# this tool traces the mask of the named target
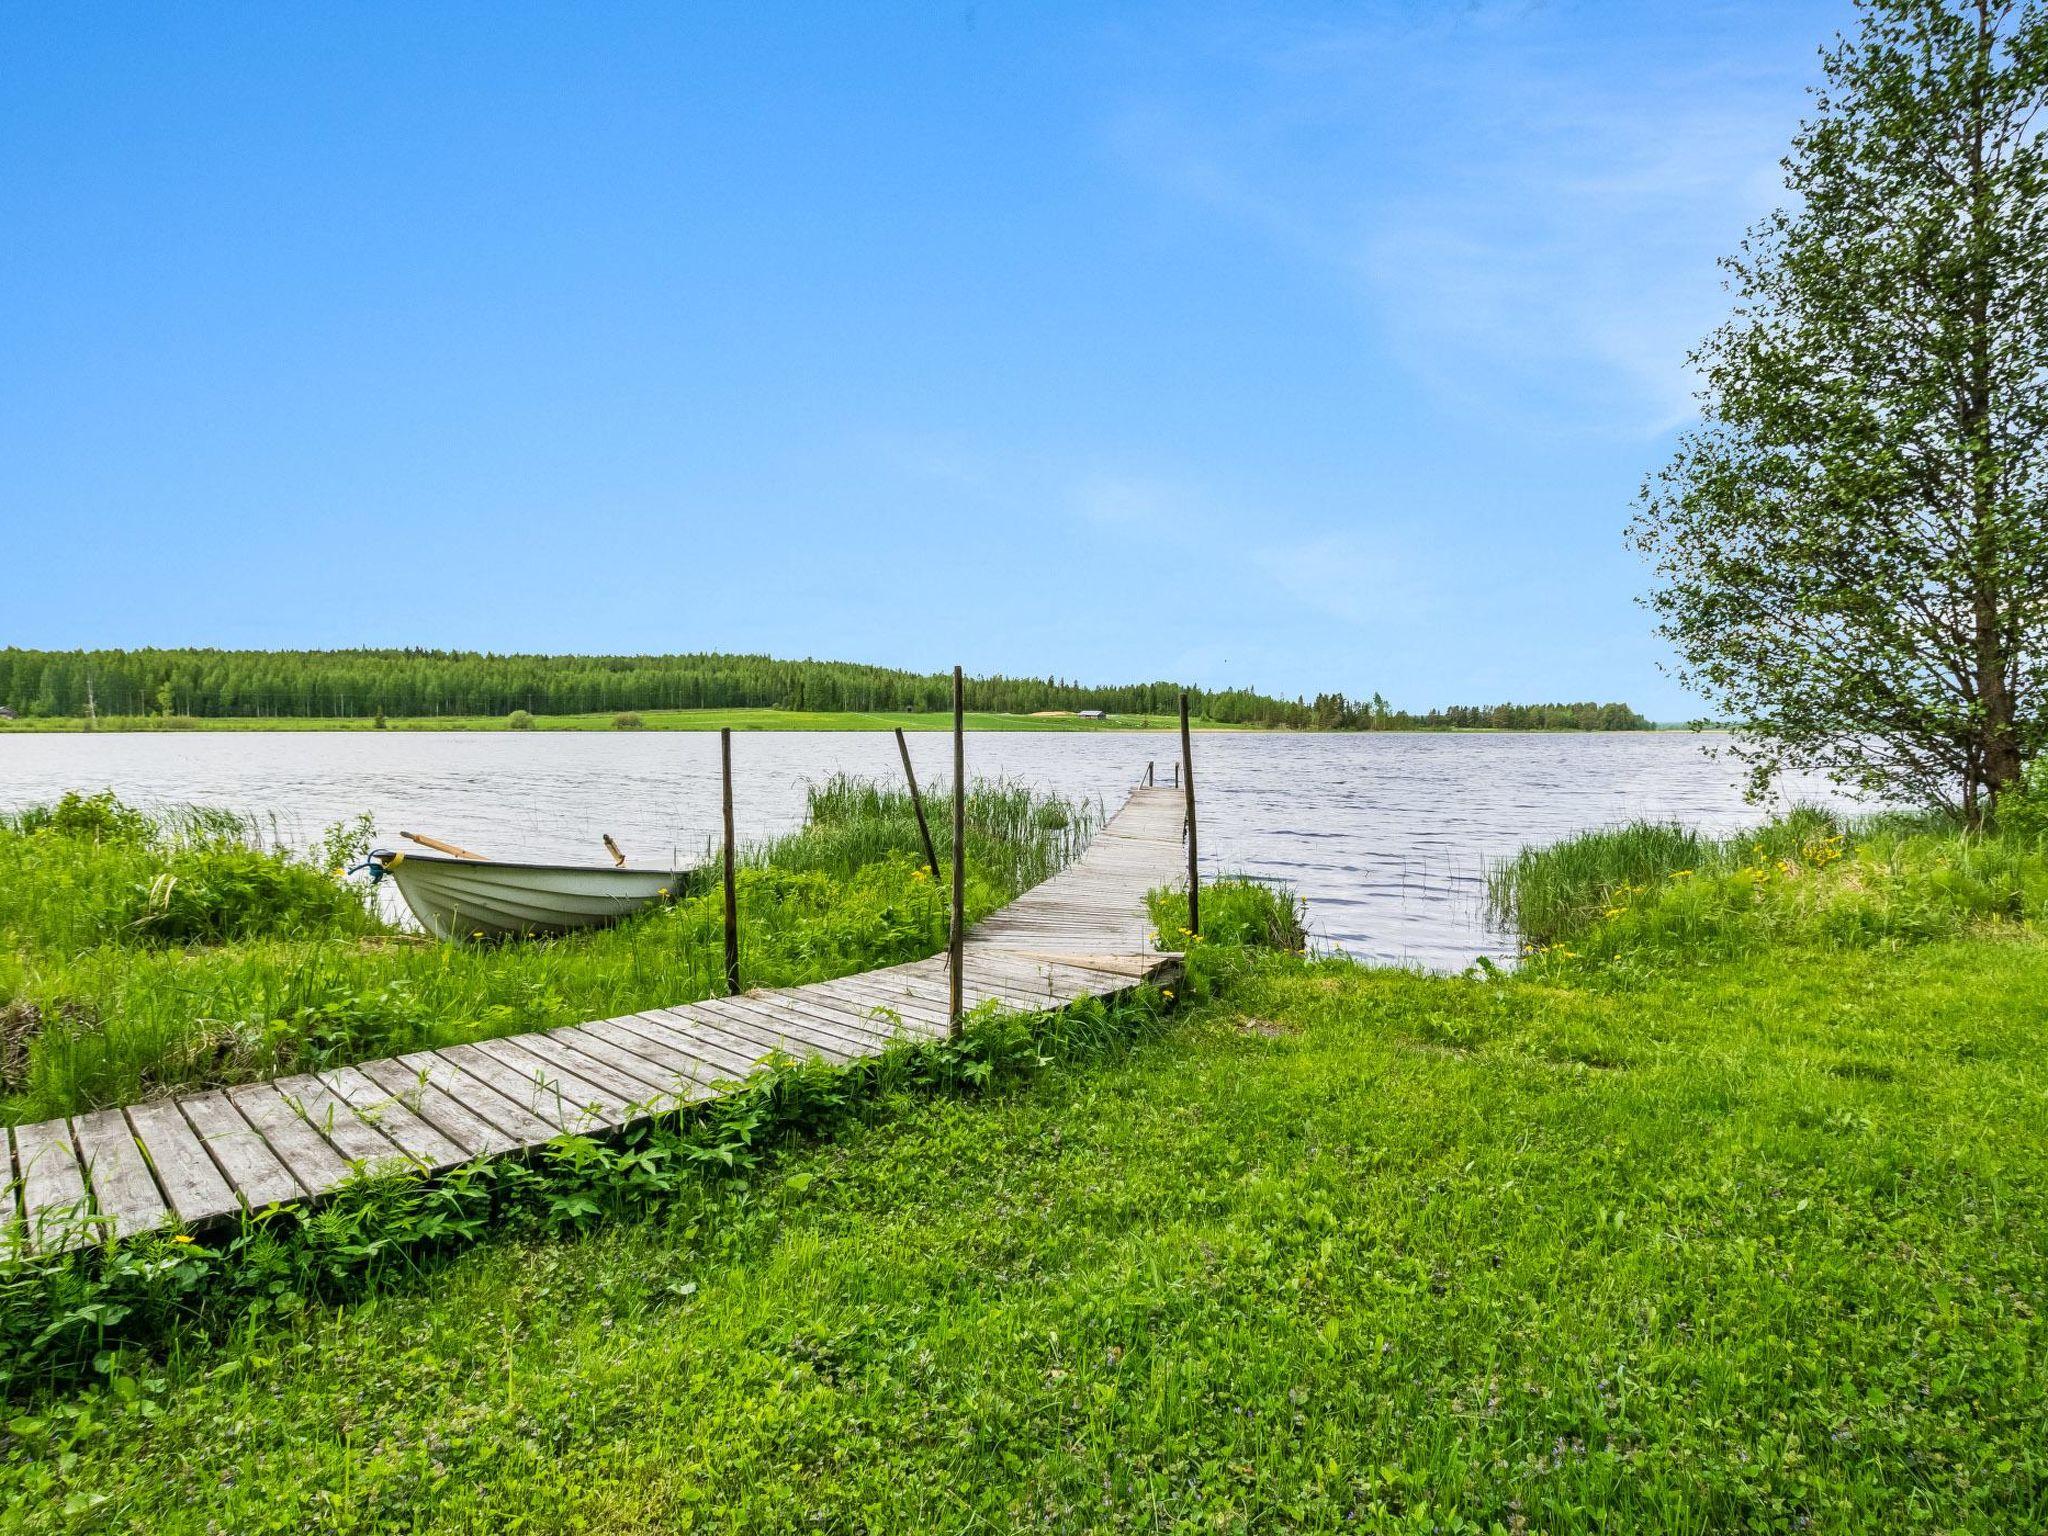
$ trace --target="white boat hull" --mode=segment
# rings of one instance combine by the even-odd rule
[[[429,932],[442,939],[546,936],[606,926],[677,892],[687,872],[655,869],[510,863],[494,860],[471,860],[425,854],[380,852],[371,856],[395,882],[414,915]]]

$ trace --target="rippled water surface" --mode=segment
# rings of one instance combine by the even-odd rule
[[[1601,735],[1333,735],[1201,734],[1194,739],[1204,872],[1236,871],[1285,880],[1308,899],[1316,937],[1364,958],[1452,970],[1513,947],[1485,926],[1481,898],[1488,860],[1592,826],[1635,816],[1674,818],[1717,832],[1756,820],[1740,796],[1734,764],[1705,755],[1700,738],[1679,732]],[[273,817],[290,838],[367,810],[385,844],[402,828],[430,833],[490,855],[603,859],[599,835],[609,831],[636,862],[701,853],[718,827],[718,739],[714,733],[212,733],[0,736],[0,808],[49,799],[65,790],[110,787],[136,804],[208,803]],[[802,819],[804,784],[839,770],[889,779],[901,775],[893,736],[885,733],[746,732],[735,737],[736,817],[743,839],[786,831]],[[970,774],[1002,775],[1115,806],[1153,758],[1164,775],[1178,742],[1164,733],[989,733],[969,735]],[[935,732],[909,738],[920,781],[938,780],[950,765],[950,739]]]

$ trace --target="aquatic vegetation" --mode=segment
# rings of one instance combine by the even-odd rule
[[[2040,918],[2048,909],[2048,844],[2021,829],[1977,834],[1933,815],[1889,815],[1845,819],[1814,807],[1800,807],[1752,831],[1716,840],[1673,826],[1640,823],[1582,834],[1548,848],[1524,850],[1491,871],[1488,896],[1495,920],[1517,932],[1532,951],[1571,959],[1673,951],[1741,950],[1790,943],[1855,946],[1920,942],[1957,936],[1976,926]]]

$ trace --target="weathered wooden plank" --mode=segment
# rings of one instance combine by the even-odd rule
[[[123,1113],[118,1109],[103,1109],[75,1117],[73,1127],[92,1201],[106,1236],[120,1238],[164,1224],[171,1214]]]
[[[176,1103],[242,1202],[252,1211],[296,1200],[306,1192],[271,1151],[260,1133],[249,1124],[223,1092],[217,1090],[181,1097]]]
[[[990,987],[1021,998],[1066,1000],[1081,993],[1067,990],[1062,979],[1041,965],[1015,960],[1006,956],[984,955],[979,965],[968,964],[965,975],[970,982],[978,978]]]
[[[1108,954],[1059,953],[1046,951],[1019,950],[1015,952],[1027,959],[1046,961],[1123,978],[1133,983],[1147,980],[1167,962],[1178,957],[1175,953],[1157,951],[1124,955]]]
[[[491,1043],[508,1051],[517,1050],[540,1062],[544,1068],[561,1074],[566,1081],[587,1083],[594,1092],[604,1094],[607,1111],[621,1118],[632,1118],[636,1112],[653,1112],[656,1106],[666,1107],[660,1088],[621,1068],[578,1051],[547,1033],[502,1039]]]
[[[607,1099],[585,1083],[566,1081],[540,1063],[514,1054],[508,1063],[495,1042],[448,1046],[434,1052],[558,1131],[585,1133],[610,1123],[603,1107]]]
[[[400,1167],[418,1167],[419,1161],[358,1112],[314,1074],[304,1074],[278,1080],[271,1085],[285,1105],[330,1144],[348,1168],[374,1172]]]
[[[1038,1012],[1048,1007],[1043,998],[1017,989],[1013,989],[977,976],[973,968],[968,966],[963,977],[963,1004],[969,1011],[991,1000],[1007,1011]],[[866,995],[900,1011],[919,1009],[929,1015],[932,1008],[923,989],[884,987],[878,988],[864,977],[844,978],[844,984],[856,995]]]
[[[863,1002],[825,993],[819,989],[829,983],[802,987],[761,991],[746,995],[771,1002],[777,1007],[806,1012],[849,1039],[865,1041],[877,1046],[885,1046],[917,1031],[914,1024],[907,1025],[899,1018],[885,1017]]]
[[[868,1052],[816,1030],[800,1027],[803,1021],[790,1014],[780,1013],[737,998],[707,999],[693,1005],[694,1010],[714,1016],[730,1032],[766,1050],[779,1051],[799,1059],[814,1056],[842,1064]]]
[[[640,1083],[642,1092],[657,1110],[671,1110],[681,1094],[688,1094],[697,1086],[694,1074],[671,1067],[664,1067],[593,1032],[587,1024],[570,1024],[558,1030],[548,1030],[547,1037],[580,1057],[587,1057]]]
[[[672,1011],[688,1018],[691,1031],[707,1045],[718,1045],[729,1055],[746,1058],[748,1065],[740,1074],[742,1079],[761,1068],[775,1054],[792,1054],[787,1048],[769,1041],[758,1040],[738,1031],[731,1021],[705,1009],[702,1003],[693,1003]]]
[[[849,1031],[864,1030],[877,1053],[898,1042],[912,1042],[933,1038],[934,1027],[898,1017],[890,1018],[857,1001],[819,996],[806,990],[763,994],[774,997],[779,1005]]]
[[[351,1176],[350,1164],[272,1084],[266,1083],[229,1089],[228,1097],[264,1140],[273,1154],[308,1194],[316,1197],[336,1189]]]
[[[526,1145],[537,1145],[563,1132],[563,1117],[549,1112],[560,1105],[557,1095],[544,1095],[533,1073],[512,1070],[472,1046],[453,1046],[422,1054],[448,1070],[445,1080],[437,1078],[446,1092]],[[412,1067],[415,1058],[401,1057],[400,1061]],[[578,1129],[587,1117],[575,1113]]]
[[[885,1016],[863,1001],[820,991],[820,985],[758,992],[746,995],[785,1011],[801,1014],[852,1044],[864,1045],[872,1049],[884,1049],[908,1037],[917,1037],[921,1033],[916,1022]]]
[[[1028,975],[1035,979],[1034,994],[1042,989],[1048,995],[1059,998],[1063,1004],[1091,997],[1101,997],[1128,990],[1136,983],[1130,977],[1072,967],[1059,966],[1050,962],[1030,962],[1032,968]]]
[[[582,1031],[646,1061],[657,1068],[666,1068],[687,1084],[689,1097],[696,1098],[711,1096],[710,1085],[725,1076],[721,1069],[686,1047],[681,1036],[669,1030],[657,1035],[653,1027],[643,1023],[636,1030],[625,1019],[604,1019],[579,1026]]]
[[[91,1239],[94,1231],[87,1204],[86,1187],[73,1144],[68,1120],[56,1120],[15,1127],[16,1161],[22,1188],[24,1241],[30,1252],[56,1251]]]
[[[241,1203],[173,1099],[160,1099],[129,1107],[128,1117],[175,1216],[185,1225],[204,1223],[238,1211]]]
[[[752,1053],[736,1051],[729,1042],[715,1036],[707,1036],[699,1020],[684,1007],[647,1011],[620,1020],[629,1027],[654,1029],[681,1037],[685,1048],[709,1060],[721,1074],[720,1081],[742,1081],[755,1067],[758,1059]]]
[[[452,1067],[426,1052],[364,1063],[359,1068],[324,1071],[321,1079],[410,1153],[435,1168],[510,1151],[524,1144],[523,1135],[484,1117],[446,1090],[448,1081],[468,1081]],[[516,1125],[530,1120],[544,1140],[552,1129],[508,1104],[506,1114]],[[439,1141],[452,1156],[430,1152],[431,1138]]]
[[[879,981],[867,976],[851,976],[818,985],[813,991],[820,996],[841,998],[888,1010],[904,1017],[942,1023],[948,1020],[948,1006],[944,982],[920,978],[918,985],[909,985],[900,980]]]

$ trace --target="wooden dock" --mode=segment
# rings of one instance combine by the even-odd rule
[[[253,1210],[323,1197],[362,1171],[404,1166],[433,1171],[537,1146],[565,1133],[604,1132],[720,1093],[776,1053],[841,1062],[880,1053],[896,1040],[938,1038],[948,1031],[948,957],[942,956],[800,987],[755,991],[523,1035],[509,1036],[17,1127],[6,1135],[5,1251],[45,1252],[118,1238],[170,1224],[203,1225]],[[1047,1012],[1157,979],[1178,961],[1151,944],[1146,893],[1181,878],[1184,805],[1179,790],[1140,787],[1072,865],[977,925],[964,947],[963,1004],[1026,1013]]]

